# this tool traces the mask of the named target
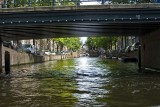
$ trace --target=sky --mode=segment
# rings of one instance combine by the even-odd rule
[[[79,5],[100,5],[102,3],[98,2],[83,2]]]
[[[81,37],[81,40],[84,45],[85,41],[86,43],[87,37]]]

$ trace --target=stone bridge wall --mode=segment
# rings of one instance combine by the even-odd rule
[[[160,69],[160,31],[158,28],[158,30],[146,35],[141,37],[141,44],[142,42],[141,49],[141,54],[142,52],[141,56],[142,62],[142,67],[154,68],[159,69]]]

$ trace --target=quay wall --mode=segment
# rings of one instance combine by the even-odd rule
[[[6,47],[2,47],[2,66],[5,66],[5,52],[9,52],[10,56],[10,64],[13,65],[18,65],[32,63],[39,63],[47,61],[57,60],[69,58],[74,58],[79,57],[79,54],[76,52],[70,53],[63,55],[44,55],[42,56],[38,55],[30,54],[23,52],[17,52],[17,51]]]
[[[140,37],[141,43],[141,61],[142,67],[147,68],[149,68],[160,69],[160,30],[158,29],[159,30],[150,33],[146,35]]]

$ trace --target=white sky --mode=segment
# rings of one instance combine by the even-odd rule
[[[102,3],[98,2],[81,2],[80,6],[81,5],[100,5]]]
[[[81,37],[81,40],[84,45],[85,41],[86,43],[87,37]]]
[[[84,45],[85,41],[86,43],[87,37],[81,37],[81,40]]]

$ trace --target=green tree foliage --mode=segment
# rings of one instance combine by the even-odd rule
[[[80,38],[76,38],[75,36],[75,38],[73,37],[71,38],[54,38],[55,41],[59,42],[60,46],[61,44],[61,49],[63,49],[63,46],[67,46],[70,50],[76,51],[80,49],[81,45],[81,43]]]
[[[75,2],[71,2],[71,0],[70,1],[68,0],[60,0],[59,3],[55,4],[58,5],[69,6],[73,6],[77,3]]]
[[[52,5],[58,6],[62,5],[67,6],[72,6],[78,4],[76,3],[80,1],[78,0],[73,0],[75,1],[67,0],[7,0],[7,6],[8,8],[17,7],[24,7],[33,6],[31,7],[38,6],[54,6]]]
[[[94,50],[101,47],[102,48],[107,49],[105,50],[110,49],[111,49],[113,44],[116,44],[117,40],[118,42],[119,37],[88,37],[86,43],[86,44],[90,50]]]
[[[28,2],[29,4],[28,0],[14,0],[15,4],[13,5],[16,7],[25,7],[29,5]]]
[[[51,6],[54,1],[55,0],[38,0],[35,2],[31,2],[36,6]]]
[[[98,47],[98,40],[99,42],[98,38],[94,37],[88,37],[86,43],[87,47],[88,45],[89,50],[93,50]]]
[[[7,6],[8,8],[17,7],[23,7],[34,6],[32,7],[37,6],[54,6],[52,5],[58,6],[62,6],[60,5],[67,6],[73,6],[79,4],[80,4],[80,0],[6,0],[7,2]],[[112,3],[115,4],[121,4],[121,3],[123,4],[135,2],[143,3],[147,3],[152,1],[154,0],[112,0]],[[14,2],[15,4],[12,3]]]

